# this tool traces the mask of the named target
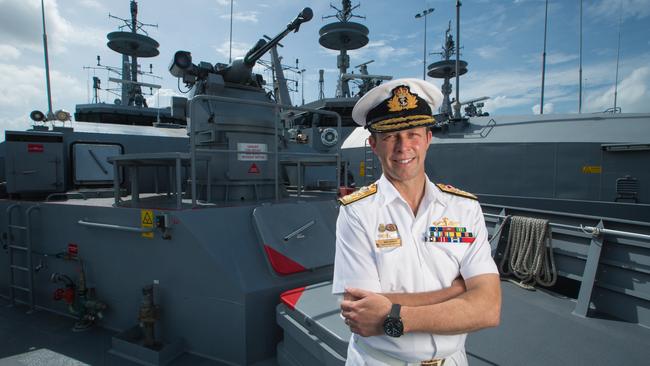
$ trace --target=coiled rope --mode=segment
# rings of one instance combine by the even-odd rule
[[[553,256],[551,232],[548,220],[517,216],[507,216],[502,227],[509,221],[510,225],[507,243],[499,265],[499,269],[503,275],[513,275],[521,281],[517,285],[527,289],[533,289],[536,284],[544,286],[553,286],[557,279],[557,272]]]

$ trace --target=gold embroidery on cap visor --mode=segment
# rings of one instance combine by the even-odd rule
[[[420,126],[431,125],[435,122],[435,118],[431,116],[427,115],[416,115],[412,116],[389,118],[372,124],[367,127],[372,132],[377,132],[396,131]]]

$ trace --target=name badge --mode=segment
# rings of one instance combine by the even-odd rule
[[[400,236],[396,225],[391,223],[387,224],[379,224],[377,236],[376,240],[376,244],[377,248],[384,248],[399,247],[402,245]]]

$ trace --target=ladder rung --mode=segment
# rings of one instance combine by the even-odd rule
[[[12,288],[24,291],[25,292],[31,292],[31,289],[24,287],[15,285],[11,285]]]
[[[10,265],[10,268],[23,271],[29,272],[29,268],[21,266],[15,265]]]
[[[22,230],[26,230],[28,229],[24,226],[9,224],[11,225],[7,225],[11,228]]]
[[[9,245],[8,247],[15,250],[22,250],[26,251],[29,249],[26,247],[14,245]]]

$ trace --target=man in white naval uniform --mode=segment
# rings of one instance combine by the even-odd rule
[[[432,135],[428,127],[434,123],[432,113],[440,104],[443,96],[436,87],[420,79],[401,79],[386,83],[373,89],[359,100],[353,111],[354,121],[370,130],[370,145],[381,163],[383,175],[377,182],[343,198],[337,223],[337,235],[333,293],[345,297],[341,303],[341,313],[353,333],[349,345],[346,365],[467,365],[464,345],[467,332],[498,325],[500,317],[501,293],[497,269],[492,258],[482,212],[475,196],[446,185],[432,183],[425,174],[424,163]]]

